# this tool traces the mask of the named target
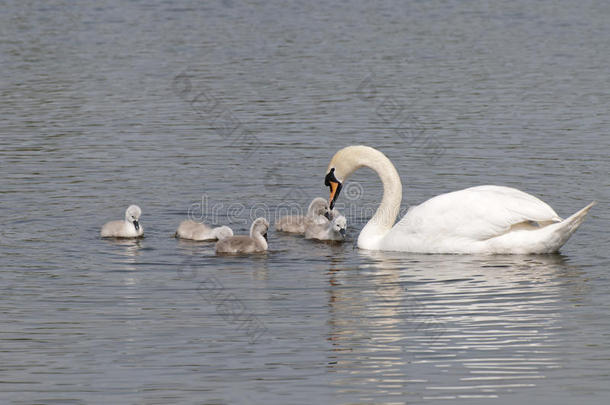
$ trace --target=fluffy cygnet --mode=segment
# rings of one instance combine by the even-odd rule
[[[290,233],[305,234],[306,226],[311,225],[328,223],[329,207],[327,201],[324,199],[319,197],[315,199],[310,204],[306,216],[298,215],[281,217],[275,224],[277,230]]]
[[[216,245],[216,253],[256,253],[266,251],[268,247],[267,240],[267,233],[269,226],[268,221],[264,218],[257,218],[251,225],[249,236],[243,235],[232,236],[219,241]]]
[[[232,229],[227,226],[222,226],[213,228],[203,223],[196,222],[192,220],[186,220],[181,222],[175,234],[175,237],[192,240],[199,241],[221,240],[234,235]]]
[[[305,238],[308,239],[327,240],[334,241],[340,241],[344,240],[346,231],[346,219],[343,215],[336,217],[331,221],[325,224],[320,224],[308,226],[305,232]]]
[[[139,223],[139,219],[141,215],[141,210],[139,206],[135,205],[130,205],[125,212],[125,219],[108,222],[102,228],[100,233],[101,237],[132,238],[143,236],[143,228]]]

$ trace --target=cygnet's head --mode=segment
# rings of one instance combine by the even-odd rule
[[[328,219],[329,213],[329,206],[327,201],[323,198],[317,197],[310,203],[307,214],[309,217],[313,217],[321,215],[325,215]]]
[[[346,219],[345,217],[341,215],[333,219],[332,223],[331,223],[333,231],[340,234],[344,238],[346,234]]]
[[[262,235],[267,241],[267,233],[269,226],[269,222],[264,218],[260,217],[255,220],[252,224],[250,230],[250,236],[253,237],[257,234],[258,234]]]
[[[216,237],[218,240],[222,240],[227,238],[233,236],[233,232],[231,228],[227,226],[221,226],[214,229],[214,233]]]
[[[141,210],[139,206],[135,205],[130,205],[127,209],[125,213],[125,220],[128,222],[133,223],[134,226],[137,231],[140,227],[138,222],[141,215]]]

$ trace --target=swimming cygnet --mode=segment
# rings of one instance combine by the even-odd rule
[[[213,228],[203,223],[196,222],[192,220],[186,220],[181,222],[175,234],[175,237],[198,241],[221,240],[234,235],[232,229],[227,226],[222,226]]]
[[[308,226],[305,232],[305,238],[308,239],[327,240],[334,241],[340,241],[344,240],[346,232],[346,218],[341,215],[336,217],[331,221],[324,224],[319,224]]]
[[[261,217],[256,219],[251,226],[249,236],[243,235],[232,236],[219,241],[216,245],[216,253],[254,253],[266,251],[268,247],[267,240],[267,232],[270,225],[266,219]]]
[[[141,215],[141,210],[139,206],[135,205],[130,205],[125,212],[125,219],[108,222],[102,228],[100,233],[102,237],[131,238],[139,237],[143,235],[143,228],[138,221]]]
[[[323,198],[319,197],[315,199],[310,204],[306,216],[298,215],[281,217],[275,224],[277,230],[285,232],[302,234],[305,233],[306,227],[308,224],[315,225],[328,223],[329,209],[328,202]]]

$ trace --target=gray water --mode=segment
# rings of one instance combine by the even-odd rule
[[[603,1],[366,1],[331,4],[325,2],[107,1],[12,1],[0,3],[0,156],[1,162],[0,403],[234,404],[546,403],[607,403],[609,396],[610,344],[609,212],[610,3]],[[327,163],[336,150],[349,144],[366,144],[382,150],[395,164],[403,182],[403,209],[441,193],[481,184],[514,186],[544,199],[564,218],[594,200],[600,202],[559,254],[539,256],[454,256],[360,251],[353,246],[359,232],[381,197],[381,186],[372,171],[358,171],[338,200],[349,221],[347,243],[330,245],[269,232],[270,252],[254,257],[216,257],[211,243],[190,243],[172,238],[179,221],[189,217],[232,226],[236,233],[246,233],[253,216],[264,215],[272,220],[281,209],[292,209],[328,192],[323,183]],[[103,222],[120,218],[132,202],[142,206],[145,238],[137,241],[101,240],[98,235]]]

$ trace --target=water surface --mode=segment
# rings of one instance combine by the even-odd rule
[[[608,266],[609,128],[610,6],[605,2],[416,2],[372,1],[331,5],[324,2],[106,2],[7,2],[0,17],[0,95],[1,253],[0,290],[0,397],[3,403],[191,403],[195,404],[300,403],[507,403],[604,403],[608,396],[610,310]],[[212,244],[177,241],[172,236],[179,222],[189,216],[232,226],[237,233],[246,233],[252,216],[265,215],[272,219],[280,209],[306,205],[314,196],[327,196],[323,181],[328,160],[339,147],[363,143],[379,148],[395,163],[403,182],[403,210],[440,193],[481,184],[511,185],[544,199],[564,218],[596,199],[599,203],[559,255],[487,257],[364,252],[352,247],[361,228],[381,197],[381,186],[372,171],[358,171],[339,199],[349,223],[347,244],[320,244],[270,231],[270,252],[256,257],[215,257]],[[146,238],[136,241],[101,240],[97,235],[103,222],[120,218],[132,202],[142,206]]]

